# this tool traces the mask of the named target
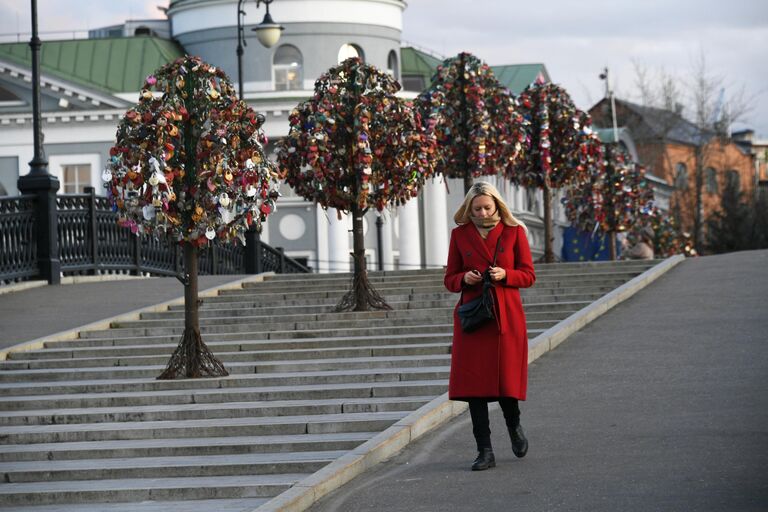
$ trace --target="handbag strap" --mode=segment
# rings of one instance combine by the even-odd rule
[[[503,236],[503,231],[502,233],[497,240],[496,246],[495,248],[493,260],[492,267],[496,267],[497,256],[502,236]]]
[[[493,286],[487,268],[483,275],[483,284],[484,288]],[[491,267],[496,267],[497,256],[501,240],[501,236],[500,234],[496,244],[493,260]]]
[[[483,273],[483,289],[493,286],[490,280],[490,276],[487,270]],[[502,236],[501,234],[500,234],[496,244],[493,258],[492,267],[496,267],[497,256]],[[463,290],[462,288],[460,299],[460,304],[463,304]]]

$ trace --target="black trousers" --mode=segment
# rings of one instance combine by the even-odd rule
[[[488,408],[488,399],[482,398],[470,398],[468,401],[473,428],[473,433],[477,444],[478,452],[485,448],[492,448],[490,434],[491,436]],[[503,412],[507,428],[511,431],[516,428],[520,421],[520,413],[518,400],[510,397],[500,397],[498,401]]]

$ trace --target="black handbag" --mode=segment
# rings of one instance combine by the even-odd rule
[[[464,332],[472,332],[478,329],[484,325],[489,321],[495,319],[495,305],[494,296],[492,290],[493,286],[491,280],[489,271],[487,268],[483,274],[483,289],[480,296],[466,303],[460,304],[457,311],[461,327]],[[498,251],[501,238],[499,236],[494,254],[492,267],[496,267],[496,258]]]

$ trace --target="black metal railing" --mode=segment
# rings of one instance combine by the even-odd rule
[[[117,225],[117,214],[112,211],[107,199],[97,195],[91,187],[85,194],[66,194],[57,196],[59,256],[62,273],[66,275],[81,274],[120,273],[162,275],[170,276],[179,275],[183,270],[181,246],[162,240],[132,235],[129,230]],[[0,198],[0,282],[18,281],[40,277],[36,256],[35,196],[17,196]],[[310,272],[309,268],[284,254],[283,250],[263,243],[255,233],[249,233],[247,246],[215,243],[200,251],[199,270],[200,275],[258,273],[272,271],[279,273],[299,273]]]
[[[37,258],[35,211],[35,196],[25,195],[26,196],[8,197],[0,198],[0,280],[23,280],[35,277],[39,274]]]

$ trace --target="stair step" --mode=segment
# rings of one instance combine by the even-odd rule
[[[146,421],[177,421],[242,417],[294,416],[301,415],[407,411],[414,410],[432,400],[431,396],[414,396],[410,397],[360,398],[342,398],[311,400],[279,400],[259,402],[245,402],[186,404],[155,406],[114,407],[44,410],[33,410],[4,412],[0,417],[0,426],[45,425],[73,425],[85,423],[139,422]]]
[[[202,386],[193,389],[167,390],[150,393],[139,391],[104,393],[89,393],[13,396],[0,397],[0,411],[34,410],[45,409],[157,405],[167,405],[197,403],[335,398],[396,397],[419,395],[439,395],[447,391],[447,379],[432,379],[416,381],[360,382],[328,384],[317,384],[236,388],[222,388],[206,389]]]
[[[438,379],[447,376],[448,366],[431,366],[429,367],[395,368],[376,368],[372,370],[365,369],[274,373],[270,374],[247,374],[230,376],[221,378],[164,380],[146,379],[129,379],[87,380],[55,383],[41,382],[6,383],[0,390],[0,405],[5,398],[56,393],[60,394],[91,393],[121,393],[127,389],[147,393],[172,390],[196,390],[216,388],[230,388],[335,384],[345,383],[386,382]]]
[[[0,463],[0,472],[4,477],[6,483],[26,483],[46,481],[71,481],[105,479],[154,478],[224,476],[249,475],[264,475],[284,473],[311,473],[317,471],[346,452],[340,451],[316,451],[273,454],[238,454],[203,456],[155,457],[57,461],[43,461]]]
[[[290,473],[274,475],[257,475],[220,476],[185,478],[138,478],[115,480],[70,481],[5,484],[0,487],[0,506],[75,503],[83,501],[138,502],[152,500],[156,501],[175,500],[222,499],[260,497],[268,498],[277,495],[309,475],[308,473]]]
[[[168,457],[195,455],[222,455],[231,454],[331,450],[351,450],[374,436],[377,432],[339,432],[334,433],[255,436],[201,437],[191,437],[172,439],[145,439],[110,441],[68,442],[5,445],[0,445],[0,461],[69,460],[100,458],[151,457],[149,456]]]
[[[278,373],[308,371],[329,371],[341,369],[366,369],[446,365],[450,362],[450,344],[417,345],[406,346],[404,351],[398,347],[391,354],[411,353],[415,355],[380,355],[368,357],[375,352],[381,353],[381,349],[375,347],[350,350],[336,350],[326,355],[338,357],[334,359],[313,359],[305,351],[301,351],[307,359],[298,359],[303,354],[270,352],[267,358],[264,352],[251,353],[252,360],[243,362],[235,361],[226,353],[216,353],[219,360],[223,362],[231,375]],[[82,380],[133,379],[155,378],[164,370],[168,355],[155,357],[152,365],[139,365],[146,357],[115,359],[105,358],[97,359],[105,364],[97,366],[62,366],[62,362],[69,363],[77,362],[70,359],[62,360],[43,360],[27,362],[28,369],[16,369],[12,372],[0,373],[0,382],[54,382]],[[290,359],[277,359],[286,356],[297,356]],[[3,369],[13,369],[5,365]]]
[[[117,503],[86,503],[66,504],[58,503],[54,505],[19,506],[4,507],[3,512],[190,512],[190,510],[225,512],[241,512],[254,510],[261,505],[267,502],[270,498],[242,498],[233,499],[166,501],[152,501]]]
[[[447,335],[442,343],[411,344],[406,345],[337,347],[317,349],[287,349],[283,352],[272,350],[219,351],[217,347],[209,347],[220,360],[225,363],[231,374],[276,372],[276,365],[297,364],[297,371],[308,368],[314,361],[326,365],[333,361],[338,361],[340,367],[348,368],[355,364],[366,363],[359,367],[376,367],[375,361],[387,362],[384,356],[392,356],[404,361],[405,366],[414,366],[411,360],[417,356],[448,354],[450,346],[449,338]],[[62,372],[79,370],[84,373],[111,370],[117,375],[128,375],[127,370],[153,369],[166,364],[175,345],[159,345],[146,347],[138,346],[133,352],[138,355],[130,356],[123,354],[131,352],[130,348],[118,347],[112,350],[107,346],[95,356],[89,356],[95,349],[78,349],[63,352],[72,354],[72,358],[38,358],[38,354],[30,354],[30,359],[6,361],[0,365],[2,369],[16,371],[6,374],[0,374],[0,382],[13,382],[28,374],[32,378],[22,380],[62,380],[57,373],[50,373],[52,378],[46,379],[43,370],[54,369]],[[312,358],[313,352],[318,352],[316,360]]]
[[[156,421],[100,423],[69,425],[32,425],[0,427],[0,438],[10,444],[23,444],[61,442],[76,442],[139,439],[170,439],[189,436],[194,437],[205,437],[240,436],[317,433],[367,431],[383,430],[408,414],[406,410],[390,412],[326,414],[272,417],[256,417],[170,421]]]

